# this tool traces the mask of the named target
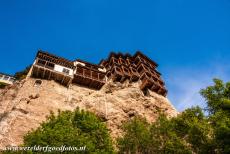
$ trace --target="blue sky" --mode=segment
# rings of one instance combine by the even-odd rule
[[[12,74],[17,71],[21,70],[33,62],[34,57],[38,49],[45,50],[72,60],[78,58],[97,63],[103,58],[107,57],[110,51],[118,51],[134,53],[136,50],[140,50],[159,64],[159,70],[162,74],[169,92],[168,97],[176,108],[180,111],[193,105],[204,105],[204,101],[199,95],[199,90],[212,83],[212,78],[216,77],[228,81],[230,74],[230,64],[228,60],[230,59],[230,0],[140,0],[58,0],[41,0],[37,1],[21,0],[0,0],[0,72]]]

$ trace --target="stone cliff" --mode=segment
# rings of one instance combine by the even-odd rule
[[[101,90],[95,90],[75,85],[72,85],[68,88],[64,87],[53,81],[44,80],[40,80],[39,84],[35,84],[36,79],[30,78],[10,86],[5,89],[0,91],[0,148],[9,145],[18,145],[23,143],[23,136],[29,131],[37,128],[45,120],[52,110],[55,114],[59,110],[73,110],[77,107],[94,112],[105,121],[114,139],[122,134],[121,127],[123,122],[136,115],[143,116],[150,122],[154,121],[159,114],[159,111],[165,112],[168,117],[176,116],[178,113],[171,104],[167,98],[150,91],[149,90],[147,96],[140,90],[137,83],[130,83],[126,82],[122,84],[118,82],[118,83],[109,82],[104,85]]]

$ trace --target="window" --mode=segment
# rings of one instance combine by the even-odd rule
[[[4,76],[3,80],[8,80],[10,78],[8,76]]]
[[[77,67],[77,71],[75,71],[79,74],[83,74],[83,69],[81,67]]]
[[[48,65],[45,67],[52,69],[54,69],[54,64],[49,62],[48,61],[46,65]]]
[[[46,61],[42,60],[39,59],[37,62],[38,65],[45,65]]]
[[[36,80],[34,86],[39,87],[42,83],[42,81],[40,80]]]
[[[65,68],[64,67],[62,72],[66,74],[69,74],[70,70]]]
[[[9,81],[14,82],[14,78],[10,78]]]

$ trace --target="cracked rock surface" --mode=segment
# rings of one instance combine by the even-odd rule
[[[122,84],[118,83],[109,82],[104,85],[101,90],[96,90],[90,89],[76,85],[72,85],[68,88],[65,87],[53,81],[43,80],[41,85],[35,85],[36,79],[28,78],[28,79],[14,85],[8,87],[0,91],[0,147],[4,147],[8,145],[19,145],[23,143],[23,136],[29,131],[38,127],[46,118],[52,110],[55,114],[60,110],[70,110],[72,111],[77,107],[93,112],[99,116],[107,125],[111,134],[112,138],[115,138],[122,135],[121,127],[122,123],[137,115],[145,117],[150,122],[155,121],[159,114],[159,111],[163,112],[169,117],[175,117],[178,113],[171,104],[168,99],[153,92],[149,91],[146,97],[139,88],[137,83],[131,83],[126,82]]]

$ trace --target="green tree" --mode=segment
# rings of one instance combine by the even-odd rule
[[[213,153],[215,149],[213,147],[213,130],[209,123],[208,117],[205,116],[201,108],[199,107],[194,107],[187,109],[179,115],[176,117],[171,119],[170,121],[173,125],[173,129],[172,131],[176,133],[179,138],[187,143],[193,152],[202,154],[205,153]]]
[[[185,144],[177,135],[172,129],[173,129],[172,124],[164,115],[161,115],[157,120],[155,123],[151,124],[147,123],[145,119],[139,117],[135,117],[134,119],[125,124],[124,124],[123,128],[124,132],[124,136],[118,139],[118,143],[119,153],[123,153],[134,154],[139,153],[148,154],[175,153],[180,153],[182,154],[187,153],[191,153],[189,149],[190,148],[187,148]]]
[[[25,79],[31,67],[31,65],[28,66],[23,70],[15,73],[14,77],[18,80],[20,80]]]
[[[221,80],[217,79],[214,79],[214,85],[201,90],[201,94],[205,99],[207,103],[207,111],[208,111],[210,115],[209,116],[210,126],[212,126],[214,130],[214,139],[216,147],[216,152],[221,153],[230,153],[230,82],[225,83]]]
[[[175,122],[175,121],[170,120],[164,115],[160,115],[156,122],[151,124],[151,136],[152,142],[151,140],[152,145],[151,148],[155,148],[152,151],[152,153],[162,154],[169,153],[173,153],[182,154],[191,153],[190,147],[186,146],[186,142],[182,139],[180,137],[175,130],[176,123]]]
[[[118,139],[118,143],[119,153],[151,153],[150,149],[146,147],[149,147],[151,142],[150,137],[150,133],[149,128],[150,130],[150,124],[144,119],[139,117],[135,117],[135,118],[124,124],[123,127],[124,133],[125,133],[123,137]]]
[[[153,124],[148,124],[145,119],[139,118],[137,117],[132,120],[124,125],[124,136],[118,140],[118,146],[121,153],[132,153],[155,154],[153,153],[159,154],[174,153],[178,154],[195,153],[213,153],[215,149],[213,147],[213,138],[212,129],[209,124],[207,116],[205,117],[200,107],[194,107],[189,109],[188,109],[183,112],[175,118],[168,119],[164,114],[160,114],[159,118]]]
[[[8,84],[2,83],[0,81],[0,89],[4,89],[7,85]]]
[[[28,133],[24,138],[24,146],[35,146],[33,145],[48,146],[46,145],[59,147],[63,145],[75,147],[86,146],[86,151],[83,151],[83,153],[113,153],[114,151],[111,138],[110,137],[107,129],[104,123],[99,119],[92,113],[77,109],[73,112],[67,111],[61,112],[55,117],[53,113],[49,117],[47,122],[42,123],[40,127],[33,131]],[[76,151],[73,152],[72,153],[76,153]],[[67,153],[71,153],[71,152],[67,152]],[[52,152],[55,153],[57,152]]]

